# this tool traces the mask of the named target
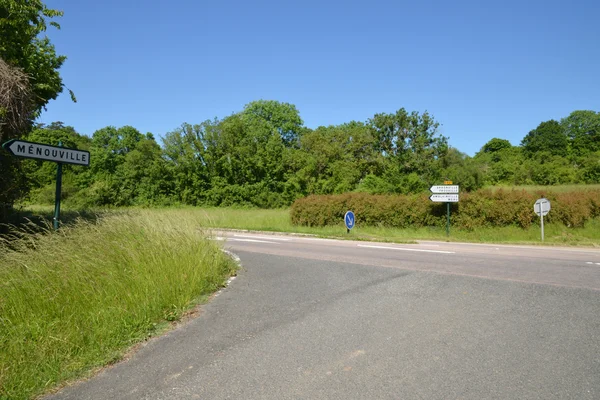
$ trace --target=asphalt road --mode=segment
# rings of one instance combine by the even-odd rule
[[[240,256],[243,267],[237,279],[204,308],[200,316],[182,327],[149,342],[130,359],[102,372],[99,376],[64,390],[51,399],[600,399],[600,251],[590,250],[457,244],[427,242],[411,245],[316,240],[311,238],[233,233],[217,233],[216,240],[228,239],[224,246]]]

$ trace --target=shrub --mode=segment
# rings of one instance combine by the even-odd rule
[[[428,198],[428,194],[414,195],[374,195],[366,193],[348,193],[339,195],[309,196],[295,201],[291,208],[291,222],[296,225],[319,226],[342,224],[344,213],[348,210],[354,210],[356,217],[356,224],[374,226],[378,225],[399,228],[437,226],[443,226],[445,222],[446,206],[442,203],[433,203]],[[467,229],[483,227],[517,226],[525,229],[540,220],[533,210],[535,200],[545,195],[541,192],[533,193],[522,190],[502,190],[493,191],[486,189],[460,195],[460,202],[452,205],[452,213],[453,225]],[[582,227],[590,218],[600,217],[600,190],[588,191],[583,190],[566,193],[548,193],[547,197],[551,201],[552,209],[545,221],[549,223],[558,222],[570,227]]]

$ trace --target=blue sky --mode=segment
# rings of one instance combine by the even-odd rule
[[[379,112],[393,112],[402,107],[410,111],[429,111],[442,125],[440,133],[449,138],[450,145],[472,156],[492,137],[508,139],[515,145],[542,121],[561,118],[578,109],[600,110],[600,4],[597,0],[547,1],[363,1],[204,1],[106,0],[102,1],[46,0],[48,7],[64,10],[60,31],[51,28],[47,31],[59,54],[69,56],[61,71],[66,86],[74,91],[79,102],[72,104],[66,92],[50,103],[39,122],[61,121],[76,128],[78,132],[89,135],[101,127],[130,125],[159,137],[185,123],[197,123],[241,111],[246,103],[260,99],[272,99],[296,105],[307,127],[366,120]]]

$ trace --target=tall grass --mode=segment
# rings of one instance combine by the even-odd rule
[[[5,240],[0,245],[0,398],[23,399],[37,395],[66,380],[82,376],[95,367],[118,360],[131,345],[143,340],[161,328],[161,322],[175,320],[204,296],[217,290],[236,267],[213,243],[201,237],[196,222],[183,219],[175,220],[163,212],[146,210],[126,213],[105,217],[93,223],[81,221],[56,232],[22,234],[19,239]]]

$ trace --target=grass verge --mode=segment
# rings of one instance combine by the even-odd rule
[[[540,226],[536,225],[526,229],[514,226],[481,228],[467,230],[451,225],[450,235],[446,236],[446,228],[429,227],[410,229],[400,229],[381,226],[356,226],[348,235],[342,221],[336,226],[316,227],[297,226],[290,224],[289,209],[270,209],[202,208],[183,207],[162,210],[171,219],[192,221],[202,227],[213,229],[219,228],[276,232],[310,234],[321,237],[403,243],[413,243],[418,240],[431,240],[465,242],[529,244],[542,244]],[[559,223],[545,224],[545,245],[558,245],[600,247],[600,220],[593,219],[587,222],[584,228],[569,228]]]
[[[204,297],[217,290],[235,270],[235,265],[215,244],[201,237],[194,220],[175,220],[167,213],[157,210],[138,210],[106,216],[94,222],[80,221],[76,224],[64,226],[60,231],[22,234],[20,239],[5,239],[0,245],[0,390],[0,399],[27,399],[43,393],[61,383],[83,376],[93,369],[120,359],[130,347],[163,329],[165,321],[175,321]]]

